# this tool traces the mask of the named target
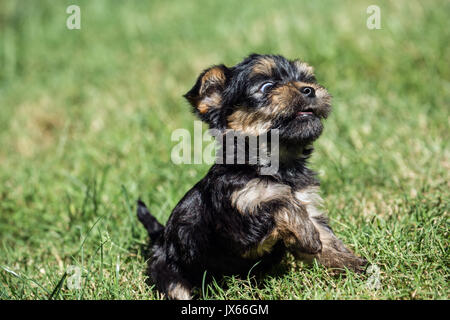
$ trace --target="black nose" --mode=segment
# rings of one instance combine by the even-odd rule
[[[306,86],[301,88],[300,87],[300,92],[304,95],[311,98],[315,97],[315,92],[314,88]]]

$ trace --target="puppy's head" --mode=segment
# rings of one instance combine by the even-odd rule
[[[214,66],[206,70],[199,76],[195,85],[185,96],[194,108],[194,112],[212,128],[223,130],[234,130],[241,134],[258,136],[266,133],[272,129],[278,129],[281,141],[289,141],[297,143],[309,143],[319,137],[323,128],[321,120],[327,117],[331,109],[330,102],[331,98],[326,89],[317,83],[312,68],[305,63],[297,60],[291,61],[280,56],[270,55],[259,55],[253,54],[240,63],[230,69],[223,65]]]

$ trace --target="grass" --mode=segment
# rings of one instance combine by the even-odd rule
[[[193,85],[196,76],[204,67],[221,62],[231,66],[251,52],[279,53],[291,58],[301,58],[315,66],[317,77],[334,96],[334,110],[316,147],[311,166],[320,173],[323,195],[335,230],[345,242],[379,268],[379,289],[369,285],[371,274],[334,276],[320,266],[305,267],[288,259],[286,272],[259,280],[227,277],[205,287],[200,297],[207,299],[449,299],[449,172],[450,30],[448,1],[435,1],[425,4],[418,1],[377,1],[381,11],[381,30],[368,30],[366,9],[374,1],[260,1],[252,3],[235,0],[218,2],[172,1],[7,1],[0,3],[0,299],[160,299],[159,293],[145,283],[145,246],[147,237],[134,215],[134,200],[141,196],[160,221],[165,222],[174,206],[187,190],[207,172],[208,165],[175,165],[170,160],[172,130],[179,128],[193,129],[193,117],[181,96]],[[70,3],[81,6],[81,30],[67,30],[65,9]],[[76,279],[76,267],[81,273],[80,289],[71,286]]]

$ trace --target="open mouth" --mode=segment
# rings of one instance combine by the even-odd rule
[[[314,116],[314,113],[312,111],[306,110],[305,111],[301,111],[297,113],[297,116],[301,118],[305,118]]]

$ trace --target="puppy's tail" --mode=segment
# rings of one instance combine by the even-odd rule
[[[137,202],[137,214],[139,221],[143,224],[147,231],[152,242],[154,242],[162,235],[164,230],[164,226],[159,223],[154,216],[151,215],[144,202],[139,199]]]

